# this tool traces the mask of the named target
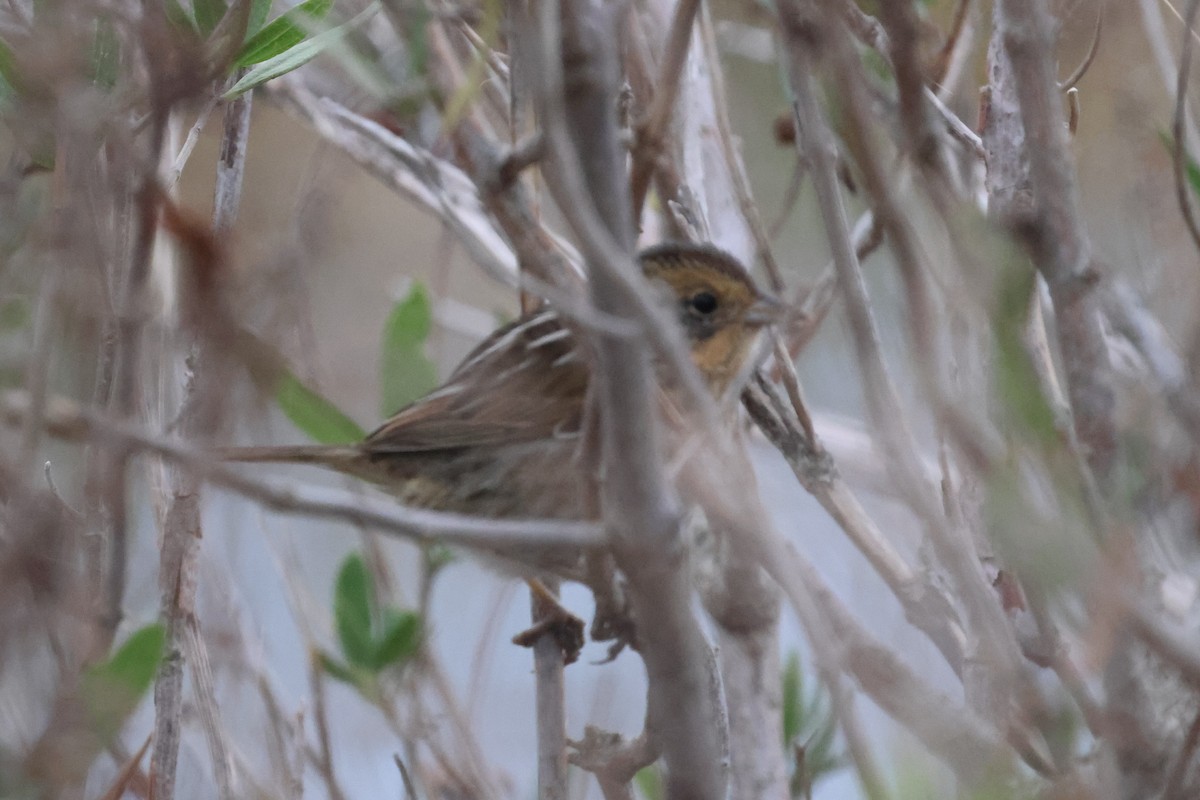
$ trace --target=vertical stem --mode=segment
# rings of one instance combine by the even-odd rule
[[[536,703],[538,750],[538,800],[566,800],[568,793],[568,777],[566,747],[564,669],[563,652],[552,633],[548,632],[540,636],[533,645],[536,685]],[[531,596],[531,618],[535,625],[554,612],[533,592]],[[557,583],[542,582],[552,595],[558,595]]]
[[[200,642],[199,623],[195,615],[199,546],[202,535],[200,511],[201,481],[187,470],[174,469],[169,477],[170,504],[165,518],[159,577],[161,595],[160,614],[167,628],[166,653],[155,684],[155,733],[152,759],[153,795],[157,800],[172,800],[174,793],[182,717],[185,638],[191,628],[195,640]],[[249,93],[231,102],[225,109],[224,135],[218,164],[212,228],[215,237],[227,236],[237,214],[241,193],[246,143],[248,139],[251,103]],[[204,340],[205,328],[200,327],[192,344],[186,367],[188,371],[180,417],[183,434],[191,439],[211,433],[222,396],[212,381],[217,364],[213,344]],[[186,264],[195,270],[196,295],[182,298],[183,304],[214,305],[211,281],[217,274],[220,263]],[[210,731],[209,746],[220,782],[218,795],[224,800],[233,796],[224,741]],[[213,321],[220,315],[219,308],[205,308],[200,315],[184,309],[184,317],[191,317],[197,325]]]

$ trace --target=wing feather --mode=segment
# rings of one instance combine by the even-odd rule
[[[430,452],[471,447],[499,446],[567,436],[577,432],[590,372],[589,361],[578,339],[554,312],[546,311],[518,320],[494,332],[469,355],[442,388],[403,409],[368,436],[363,445],[367,453],[380,455]]]

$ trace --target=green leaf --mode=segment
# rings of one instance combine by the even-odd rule
[[[1023,263],[1006,264],[998,289],[998,307],[993,319],[996,339],[996,378],[999,395],[1015,423],[1038,440],[1047,443],[1054,441],[1057,436],[1056,421],[1054,411],[1041,391],[1038,376],[1023,342],[1022,334],[1032,291],[1036,291],[1034,271]]]
[[[351,666],[371,670],[376,645],[372,633],[372,581],[362,557],[356,553],[346,558],[339,572],[335,585],[334,610],[335,624],[343,654]]]
[[[260,63],[283,53],[308,38],[316,25],[327,16],[333,5],[332,0],[305,0],[261,29],[247,41],[234,62],[235,67],[245,67]]]
[[[222,0],[193,0],[193,16],[201,34],[206,37],[213,32],[228,10],[227,4]]]
[[[362,440],[366,435],[362,428],[327,399],[302,383],[292,373],[286,372],[280,380],[276,392],[276,401],[284,413],[295,426],[315,441],[322,444],[345,444]]]
[[[639,770],[635,775],[633,781],[639,792],[645,800],[664,800],[665,794],[661,773],[655,765],[650,765]]]
[[[93,83],[97,86],[110,90],[116,85],[119,63],[119,41],[111,19],[99,19],[96,23],[91,55],[91,68]]]
[[[443,569],[456,561],[458,557],[453,549],[441,543],[432,543],[425,547],[424,552],[425,570],[431,578]]]
[[[789,745],[800,735],[803,716],[802,677],[800,662],[797,654],[793,651],[789,653],[784,669],[782,679],[782,705],[783,739],[785,747]]]
[[[247,40],[261,30],[273,4],[273,0],[251,0],[251,7],[248,19],[247,30]]]
[[[339,42],[350,31],[378,11],[379,7],[378,2],[373,2],[361,12],[343,24],[332,28],[303,41],[286,51],[255,65],[223,95],[223,99],[232,99],[263,84],[272,79],[297,69]]]
[[[0,40],[0,98],[6,108],[18,92],[20,81],[12,51],[6,43]]]
[[[380,378],[382,394],[382,413],[386,416],[428,393],[437,385],[437,370],[432,361],[425,355],[423,345],[431,330],[432,314],[429,297],[423,285],[417,282],[405,298],[397,303],[385,324],[381,354]]]
[[[163,655],[167,634],[163,625],[154,623],[135,631],[107,661],[94,665],[84,674],[82,686],[84,700],[93,730],[106,741],[118,731],[125,720],[133,711],[152,683]]]
[[[320,665],[325,673],[334,678],[355,687],[359,687],[362,677],[360,672],[338,660],[326,651],[321,651],[318,656]]]
[[[374,643],[374,652],[372,658],[372,668],[376,671],[380,671],[392,665],[406,661],[416,654],[421,642],[421,620],[419,615],[414,612],[389,609],[385,612],[381,635]]]
[[[429,335],[432,325],[432,311],[428,293],[423,284],[417,282],[406,296],[395,305],[385,327],[385,347],[416,347],[422,345]]]
[[[410,34],[408,41],[409,65],[412,74],[416,76],[426,75],[429,54],[428,35],[428,24],[432,16],[426,4],[418,2],[410,7],[407,21]]]
[[[1186,179],[1194,194],[1200,195],[1200,166],[1185,149],[1183,153]],[[1173,159],[1176,146],[1173,136],[1165,130],[1158,130],[1160,140]]]
[[[809,693],[805,692],[804,677],[798,655],[791,651],[785,663],[782,678],[782,727],[788,758],[794,762],[791,780],[793,796],[805,796],[809,788],[826,775],[842,767],[842,758],[834,752],[835,726],[831,711],[826,705],[822,691],[819,687]]]

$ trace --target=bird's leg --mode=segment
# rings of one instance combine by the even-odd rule
[[[595,601],[595,610],[590,632],[593,641],[611,641],[606,662],[614,660],[626,646],[638,649],[635,626],[622,585],[617,576],[613,556],[609,553],[594,553],[586,556],[587,585],[592,589]]]
[[[513,637],[513,643],[525,647],[532,647],[544,635],[552,636],[562,652],[564,664],[569,664],[576,661],[585,642],[583,621],[562,606],[555,594],[548,589],[543,582],[535,578],[527,578],[526,582],[530,589],[534,602],[537,620],[533,626]]]

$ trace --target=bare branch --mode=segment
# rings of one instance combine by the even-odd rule
[[[359,526],[376,528],[384,533],[419,542],[439,540],[449,544],[487,550],[529,546],[572,549],[599,547],[605,542],[602,529],[596,524],[539,520],[495,520],[398,506],[394,501],[365,497],[361,493],[314,486],[300,486],[253,479],[216,461],[211,455],[138,428],[103,418],[60,398],[52,398],[47,407],[46,428],[51,435],[71,441],[107,440],[158,456],[200,474],[207,480],[279,512],[340,521]],[[21,392],[0,393],[0,418],[8,425],[18,425],[29,414],[28,399]]]
[[[1103,479],[1109,474],[1116,454],[1116,435],[1112,416],[1114,404],[1111,372],[1095,290],[1099,277],[1091,261],[1089,243],[1080,218],[1073,168],[1067,149],[1065,126],[1052,62],[1053,42],[1051,21],[1043,0],[1002,0],[995,5],[996,34],[991,50],[991,106],[984,142],[988,148],[989,189],[992,213],[1023,233],[1035,263],[1049,286],[1057,316],[1057,331],[1077,433],[1093,470]],[[1014,103],[1020,116],[1012,117]]]

